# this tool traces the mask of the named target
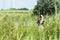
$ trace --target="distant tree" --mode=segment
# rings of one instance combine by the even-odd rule
[[[3,10],[5,9],[0,9]]]
[[[10,8],[10,10],[18,10],[15,8]]]
[[[17,9],[20,10],[30,10],[26,8],[19,8],[21,9]]]
[[[10,10],[30,10],[26,8],[17,8],[19,9],[14,8],[10,8]]]
[[[58,5],[60,5],[59,2],[60,1],[54,0],[37,0],[37,5],[35,7],[33,11],[34,15],[40,15],[40,14],[44,15],[48,14],[49,15],[54,14],[56,10],[58,10],[60,6]]]

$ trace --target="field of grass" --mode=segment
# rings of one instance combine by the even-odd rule
[[[60,40],[60,14],[59,14],[52,16],[45,16],[45,20],[44,18],[45,21],[42,29],[41,27],[37,25],[36,21],[38,20],[38,17],[34,16],[33,17],[31,16],[32,12],[31,11],[27,11],[26,13],[26,11],[22,12],[18,11],[20,12],[16,11],[12,12],[14,11],[7,11],[9,12],[5,11],[0,11],[0,40]]]

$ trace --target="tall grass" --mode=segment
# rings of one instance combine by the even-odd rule
[[[27,16],[24,15],[24,16],[14,16],[14,15],[9,16],[9,15],[5,15],[5,16],[4,15],[0,15],[0,16],[4,16],[4,18],[0,21],[0,40],[60,40],[60,14],[58,14],[56,16],[54,15],[54,16],[45,16],[45,19],[44,20],[45,20],[43,27],[44,27],[44,29],[41,29],[40,26],[37,25],[36,21],[38,20],[38,17],[32,17],[27,15]],[[17,22],[17,23],[16,22]],[[17,25],[16,25],[17,24]]]

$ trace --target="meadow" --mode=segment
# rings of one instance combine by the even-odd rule
[[[23,11],[19,10],[3,10],[1,11],[0,9],[0,40],[60,40],[60,14],[59,13],[55,15],[51,16],[46,16],[48,15],[44,16],[44,19],[45,21],[43,27],[44,27],[43,30],[40,26],[36,25],[38,24],[36,23],[39,18],[40,17],[34,16],[30,16],[32,15],[32,11],[27,11],[21,10]]]

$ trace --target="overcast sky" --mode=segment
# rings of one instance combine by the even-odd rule
[[[0,9],[4,9],[15,8],[24,8],[33,9],[36,4],[37,0],[0,0]]]

